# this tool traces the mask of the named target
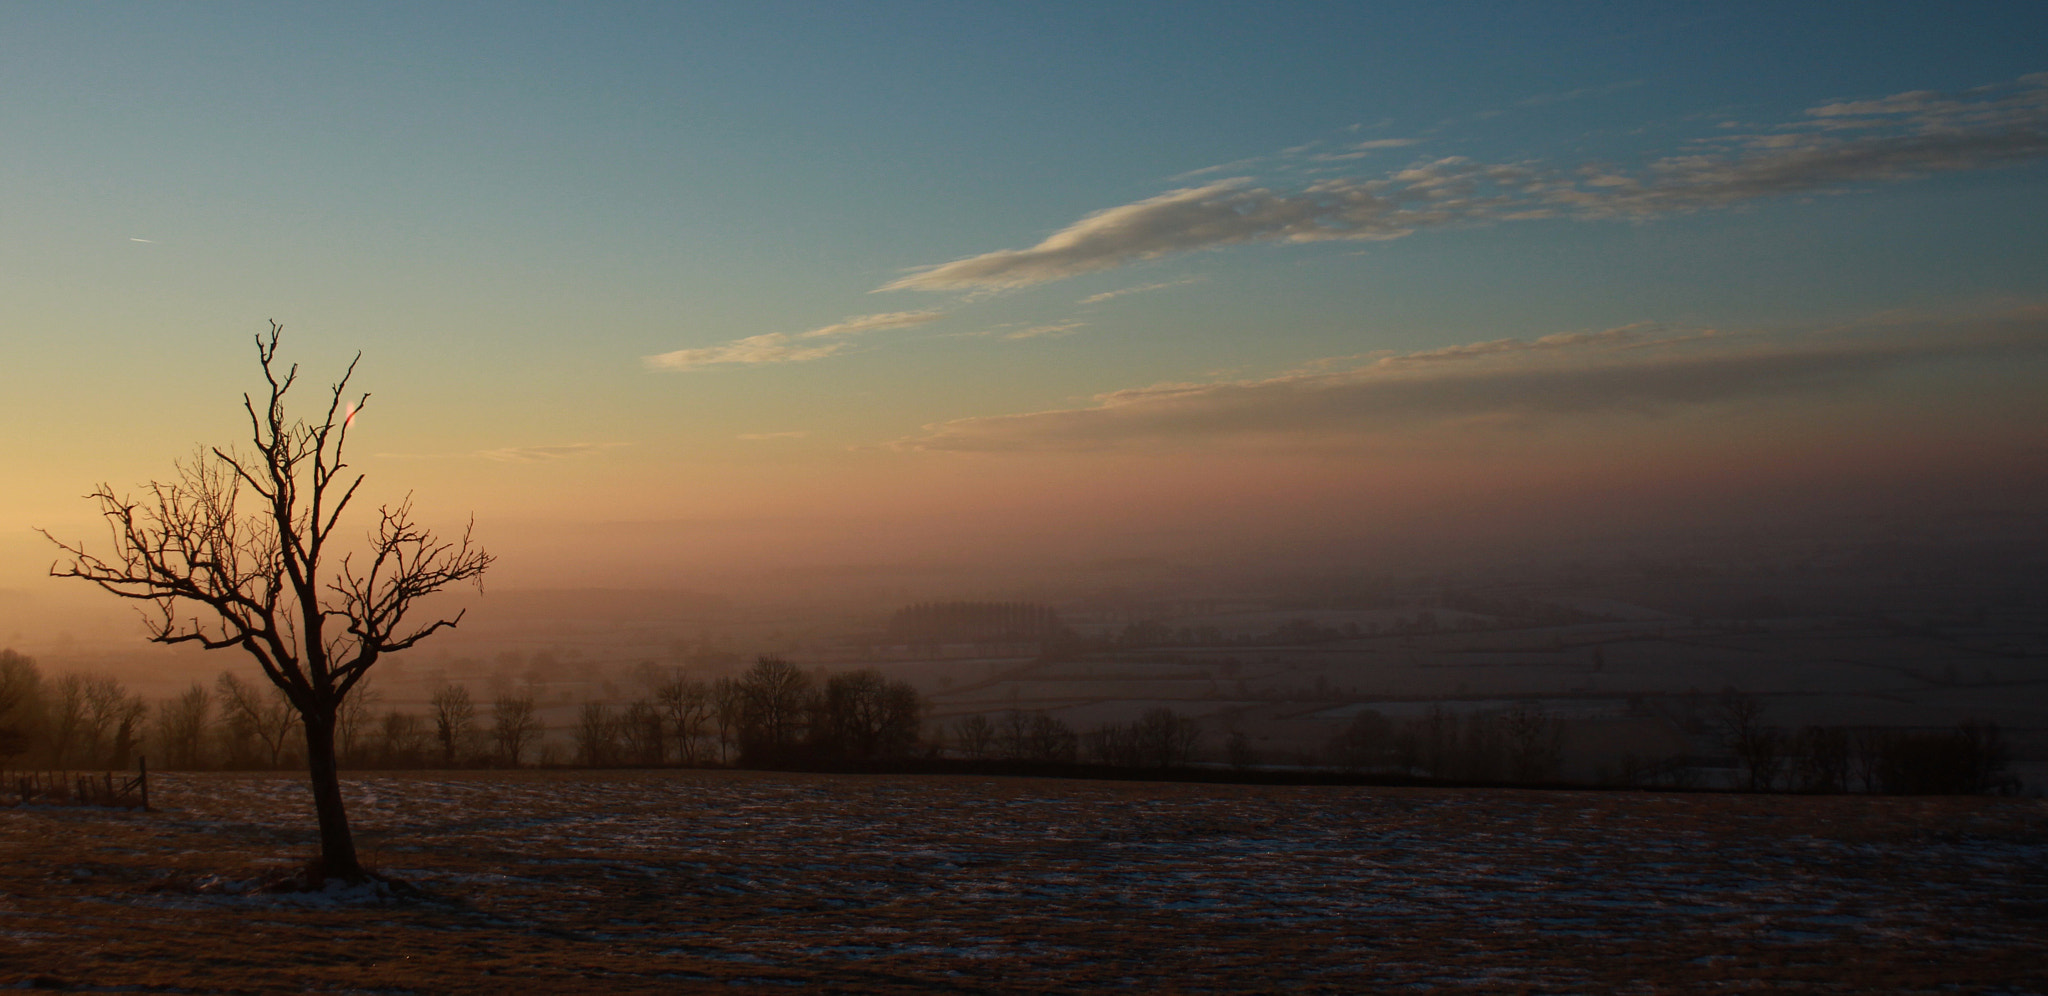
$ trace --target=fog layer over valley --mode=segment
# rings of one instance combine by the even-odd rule
[[[1434,570],[1196,566],[1159,557],[1107,560],[1011,582],[958,570],[873,568],[784,573],[734,584],[729,595],[702,590],[528,587],[444,596],[443,608],[467,612],[459,629],[381,665],[355,711],[355,765],[506,763],[490,738],[493,702],[530,700],[533,730],[518,750],[521,763],[698,764],[734,761],[739,743],[717,725],[710,694],[768,655],[789,661],[821,689],[830,677],[864,670],[917,691],[919,756],[1117,763],[1116,737],[1163,709],[1187,725],[1171,763],[1250,773],[1301,770],[1499,781],[1861,791],[1910,786],[1881,778],[1882,736],[1945,736],[1962,727],[1994,726],[2005,768],[1985,787],[2038,794],[2048,780],[2048,555],[2031,516],[1951,519],[1938,529],[1761,543],[1754,536],[1592,546],[1583,560],[1526,558],[1515,564],[1439,563]],[[67,618],[55,599],[10,597],[0,634],[49,673],[112,677],[154,708],[241,662],[133,643],[129,623],[103,605]],[[616,723],[657,702],[664,684],[706,697],[698,726],[652,748],[591,752],[588,722],[600,705]],[[462,690],[476,711],[473,745],[402,752],[379,738],[430,739],[438,692]],[[166,749],[138,731],[134,750],[168,762]],[[1024,748],[1030,722],[1055,745]]]

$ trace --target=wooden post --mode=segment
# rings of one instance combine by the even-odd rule
[[[148,771],[146,761],[146,756],[138,755],[139,787],[139,792],[141,807],[144,812],[149,812],[148,783]]]

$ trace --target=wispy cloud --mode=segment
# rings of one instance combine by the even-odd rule
[[[881,290],[965,291],[1016,288],[1102,270],[1170,254],[1257,241],[1306,241],[1335,238],[1397,238],[1429,220],[1403,210],[1401,204],[1376,195],[1367,185],[1346,181],[1325,182],[1293,195],[1254,186],[1249,178],[1235,178],[1173,191],[1127,205],[1095,212],[1026,250],[1001,250],[923,269],[884,285]]]
[[[1303,185],[1262,185],[1251,176],[1217,180],[1091,213],[1028,248],[999,250],[922,268],[882,285],[881,290],[990,292],[1018,288],[1176,254],[1245,244],[1394,239],[1435,226],[1558,218],[1639,220],[1723,208],[1777,196],[1830,192],[1861,184],[1899,182],[1938,173],[1985,169],[2048,158],[2048,74],[2037,74],[2006,84],[1951,94],[1919,90],[1874,100],[1833,102],[1810,108],[1800,120],[1748,133],[1722,134],[1635,168],[1595,164],[1560,169],[1537,163],[1483,163],[1460,157],[1439,158],[1378,176],[1325,178]],[[1409,139],[1384,139],[1350,146],[1346,156]]]
[[[1384,138],[1350,143],[1338,150],[1313,153],[1305,156],[1308,161],[1321,163],[1350,161],[1364,159],[1384,150],[1403,148],[1419,144],[1423,140],[1415,138]]]
[[[927,323],[944,317],[946,313],[938,310],[924,310],[881,313],[847,318],[839,322],[801,333],[799,338],[815,338],[856,334],[886,329],[912,326]]]
[[[566,445],[509,447],[490,450],[479,451],[474,455],[487,459],[504,462],[548,462],[591,455],[626,445],[622,443],[575,443]]]
[[[1955,360],[2048,352],[2048,308],[1990,320],[1903,328],[1893,326],[1792,336],[1641,325],[1528,340],[1501,339],[1421,352],[1376,357],[1338,369],[1318,369],[1258,379],[1152,385],[1098,395],[1089,406],[937,423],[896,445],[909,449],[984,452],[1086,450],[1288,440],[1305,443],[1334,442],[1434,426],[1510,422],[1620,413],[1643,416],[1678,408],[1841,388],[1896,368]]]
[[[1723,207],[1775,196],[1828,191],[1859,183],[1899,182],[1937,174],[1994,168],[2048,157],[2048,74],[2034,74],[2008,86],[1979,88],[1957,96],[1918,90],[1872,101],[1831,103],[1808,109],[1805,120],[1754,133],[1724,136],[1695,143],[1697,151],[1656,160],[1635,175],[1583,166],[1574,181],[1543,180],[1528,185],[1531,195],[1590,217],[1651,217]]]
[[[795,336],[784,333],[768,333],[740,339],[716,346],[681,350],[645,357],[642,361],[651,369],[665,371],[688,371],[716,365],[751,365],[807,361],[823,358],[843,351],[850,345],[844,342],[810,345],[800,344]]]
[[[788,431],[745,433],[737,434],[736,439],[744,441],[761,441],[804,438],[809,435],[809,431],[797,430]]]
[[[680,350],[644,357],[643,362],[648,368],[659,371],[687,371],[722,365],[753,365],[810,361],[844,352],[851,344],[845,341],[817,344],[808,341],[824,338],[848,337],[879,330],[919,325],[944,317],[946,313],[938,310],[892,312],[849,317],[838,322],[799,333],[767,333],[739,339],[715,346]]]
[[[1117,289],[1090,295],[1079,300],[1078,304],[1087,305],[1097,304],[1125,296],[1189,285],[1200,282],[1205,278],[1198,276],[1159,282]]]
[[[1086,322],[1076,321],[1059,322],[1032,326],[1003,334],[1002,338],[1012,340],[1039,338],[1057,338],[1074,334],[1086,326]]]

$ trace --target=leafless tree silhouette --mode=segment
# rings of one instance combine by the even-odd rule
[[[111,532],[112,552],[104,557],[46,534],[70,559],[52,567],[53,576],[79,578],[121,597],[152,603],[146,617],[152,642],[245,650],[301,716],[321,844],[320,875],[358,882],[370,877],[357,858],[339,787],[335,742],[337,719],[345,699],[384,655],[411,647],[462,616],[415,624],[405,619],[419,600],[453,584],[479,581],[493,557],[473,544],[469,530],[450,543],[414,522],[410,499],[380,508],[364,549],[339,552],[336,532],[363,476],[346,474],[343,453],[350,426],[370,395],[348,402],[347,390],[360,353],[332,388],[320,422],[290,417],[285,406],[299,368],[276,369],[280,327],[275,321],[255,342],[268,393],[263,404],[243,394],[255,452],[203,447],[169,482],[151,482],[140,500],[119,495],[107,484],[91,494]]]
[[[492,706],[493,722],[491,735],[497,746],[500,762],[514,768],[521,767],[524,752],[541,738],[546,729],[539,716],[535,697],[531,692],[523,694],[508,693],[497,697]]]

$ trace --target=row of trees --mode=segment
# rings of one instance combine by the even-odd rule
[[[299,714],[276,686],[249,682],[224,671],[211,686],[197,681],[179,694],[152,705],[111,674],[70,672],[47,680],[34,660],[11,650],[0,650],[0,763],[55,768],[126,768],[147,746],[160,765],[177,768],[272,768],[304,763]],[[345,737],[353,740],[362,729],[361,716],[343,716]]]
[[[184,691],[152,704],[111,674],[70,672],[47,680],[33,659],[9,650],[0,650],[0,764],[53,768],[126,768],[146,752],[159,767],[177,769],[272,769],[305,764],[302,716],[279,687],[223,672],[211,683],[194,681]],[[336,733],[337,751],[346,762],[357,766],[427,758],[425,728],[417,717],[395,711],[379,717],[371,713],[376,694],[364,685],[340,712]]]
[[[1188,766],[1193,760],[1202,735],[1200,722],[1160,706],[1129,724],[1109,723],[1081,736],[1064,722],[1043,712],[1006,711],[993,719],[978,713],[955,722],[951,729],[954,752],[967,759],[1047,763],[1076,763],[1085,755],[1088,760],[1113,767],[1162,769]]]
[[[1830,794],[1852,792],[1919,795],[1946,794],[2011,794],[2020,788],[2019,780],[2007,770],[2010,754],[1997,724],[1967,722],[1948,729],[1905,729],[1876,727],[1810,726],[1794,731],[1764,726],[1731,745],[1735,766],[1723,769],[1727,786],[1751,790]],[[1685,756],[1648,760],[1633,755],[1626,758],[1613,780],[1629,786],[1692,788],[1712,784],[1714,769],[1707,759]]]
[[[1707,732],[1734,760],[1680,755],[1650,761],[1630,755],[1612,780],[1631,786],[1684,788],[1723,787],[1758,792],[1929,794],[2011,793],[2020,785],[2007,770],[2010,753],[1996,724],[1966,723],[1945,730],[1828,726],[1786,730],[1763,722],[1765,707],[1758,697],[1727,689],[1707,707]],[[1360,713],[1328,746],[1329,760],[1349,771],[1426,776],[1460,781],[1538,783],[1557,779],[1561,773],[1563,725],[1531,703],[1501,711],[1460,716],[1437,706],[1419,718],[1395,723],[1373,710]]]
[[[877,670],[865,669],[819,677],[777,657],[763,657],[741,675],[705,682],[672,670],[651,680],[650,694],[619,709],[603,703],[585,703],[573,733],[577,762],[594,766],[726,763],[781,765],[814,761],[871,761],[910,757],[920,746],[926,703],[910,683],[885,679]]]
[[[91,766],[112,759],[125,765],[143,736],[149,709],[144,701],[128,693],[123,683],[107,675],[68,674],[46,682],[34,660],[11,650],[0,650],[0,764],[29,755],[58,762],[75,761]]]
[[[1735,781],[1749,791],[1786,791],[1834,793],[1858,791],[1903,794],[1954,794],[2005,793],[2017,790],[2018,780],[2006,772],[2010,755],[1997,724],[1966,722],[1948,730],[1936,730],[1810,725],[1794,731],[1766,723],[1763,699],[1728,687],[1714,701],[1708,712],[1712,729],[1737,763]],[[1648,773],[1671,780],[1697,779],[1697,775],[1667,761],[1661,770]]]
[[[340,711],[336,726],[336,756],[349,767],[514,766],[569,761],[591,766],[741,763],[778,764],[817,760],[867,761],[906,757],[920,750],[925,703],[912,686],[865,669],[820,678],[778,658],[763,658],[739,677],[703,682],[674,669],[649,673],[646,695],[621,707],[587,701],[570,733],[573,758],[550,742],[533,691],[503,691],[485,705],[458,683],[435,690],[425,713],[376,708],[379,696],[367,685],[359,686]],[[281,689],[223,672],[211,686],[198,682],[154,707],[110,675],[68,674],[46,681],[32,658],[0,650],[0,763],[59,768],[123,768],[145,747],[159,766],[180,769],[293,767],[304,763],[302,718]]]
[[[461,684],[446,685],[433,695],[427,716],[417,717],[394,710],[383,714],[362,762],[398,766],[425,764],[519,766],[529,763],[572,763],[597,767],[725,764],[786,764],[813,761],[867,761],[911,756],[918,748],[926,704],[909,683],[888,680],[872,669],[819,677],[779,658],[763,657],[740,676],[708,681],[692,678],[677,667],[643,672],[644,695],[623,705],[586,701],[566,733],[571,754],[549,739],[532,692],[499,694],[484,711]]]
[[[376,709],[377,693],[364,685],[339,713],[336,752],[348,767],[519,766],[531,763],[619,766],[865,762],[951,754],[965,759],[1064,764],[1088,762],[1128,769],[1164,769],[1191,765],[1204,738],[1200,722],[1164,707],[1081,734],[1048,713],[1016,710],[964,717],[929,739],[923,735],[926,704],[911,686],[868,669],[820,677],[779,658],[763,657],[742,675],[704,682],[675,669],[643,672],[646,695],[622,706],[586,701],[564,744],[550,741],[533,691],[505,691],[480,705],[462,684],[436,690],[425,713]],[[61,768],[125,768],[143,751],[167,769],[280,769],[305,763],[300,715],[279,688],[226,673],[152,705],[111,675],[70,673],[47,679],[30,657],[0,649],[0,764]],[[2009,750],[1996,724],[1966,723],[1947,730],[1817,726],[1790,731],[1764,723],[1761,699],[1730,690],[1707,702],[1708,729],[1735,763],[1691,756],[1625,758],[1612,780],[1628,785],[1832,793],[1953,794],[2014,791]],[[1560,777],[1563,725],[1531,703],[1501,711],[1460,715],[1439,707],[1402,722],[1367,709],[1330,741],[1322,761],[1352,772],[1410,775],[1465,781],[1539,783]],[[1242,734],[1231,737],[1224,753],[1238,767],[1258,763]]]
[[[1329,745],[1330,758],[1344,770],[1368,773],[1393,773],[1464,781],[1536,783],[1554,780],[1561,774],[1563,725],[1533,704],[1520,704],[1504,711],[1459,715],[1437,705],[1420,717],[1396,723],[1375,710],[1361,711]]]

